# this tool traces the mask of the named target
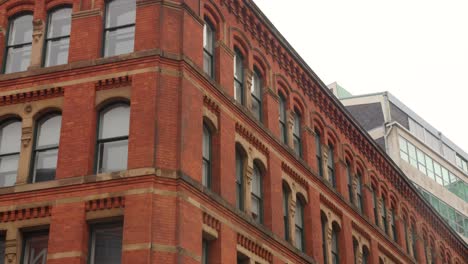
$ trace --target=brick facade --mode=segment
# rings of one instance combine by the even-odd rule
[[[2,0],[0,4],[0,57],[4,61],[9,19],[23,11],[33,12],[35,37],[32,44],[31,65],[27,71],[0,75],[0,120],[15,116],[22,121],[21,147],[16,185],[0,189],[0,227],[5,243],[5,263],[21,263],[25,233],[36,230],[49,230],[47,263],[88,263],[91,225],[111,220],[123,221],[122,263],[200,263],[202,258],[202,239],[209,242],[208,263],[236,263],[236,258],[241,263],[324,263],[324,252],[330,258],[333,234],[337,231],[340,263],[362,263],[366,255],[369,263],[465,263],[468,258],[467,246],[427,204],[391,161],[353,120],[323,84],[266,19],[251,0],[136,0],[135,42],[133,53],[102,58],[104,0]],[[122,100],[131,103],[127,171],[95,174],[98,113],[107,104]],[[29,184],[36,122],[51,111],[61,112],[62,120],[55,180]],[[49,10],[64,4],[73,6],[68,64],[44,68],[41,64],[44,28]],[[208,19],[215,29],[214,79],[203,72],[203,26]],[[202,186],[202,140],[204,123],[209,126],[212,137],[211,188]],[[234,101],[233,77],[235,49],[244,55],[245,105]],[[261,224],[252,218],[253,202],[250,195],[254,166],[260,166],[263,200]],[[262,119],[258,120],[252,115],[251,77],[255,68],[262,76]],[[236,150],[243,154],[244,210],[236,209]],[[279,93],[286,99],[288,140],[281,143],[279,121]],[[295,248],[296,234],[294,226],[298,203],[303,205],[303,251]],[[300,114],[301,158],[294,153],[293,131],[295,114]],[[361,174],[362,211],[348,197],[358,198],[357,181],[348,184],[347,170],[353,175]],[[287,190],[289,229],[285,230],[283,214],[283,189]],[[318,164],[315,137],[320,133],[322,164]],[[415,233],[405,232],[405,226],[415,228]],[[377,198],[375,211],[372,190]],[[319,165],[323,167],[323,176],[318,173]],[[396,232],[390,231],[393,220]],[[330,182],[335,175],[336,185]],[[331,152],[334,164],[330,166]],[[405,244],[414,242],[414,248]]]

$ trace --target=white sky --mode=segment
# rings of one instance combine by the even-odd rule
[[[386,91],[391,93],[468,153],[468,0],[462,0],[289,0],[253,0],[294,48],[322,80],[326,84],[336,81],[354,95]]]

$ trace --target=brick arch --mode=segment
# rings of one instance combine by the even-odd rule
[[[270,65],[268,61],[262,52],[258,48],[254,48],[252,51],[253,61],[253,68],[255,68],[255,67],[259,70],[260,70],[264,78],[264,82],[266,86],[270,85],[269,74],[271,69]]]
[[[21,121],[23,120],[23,116],[22,118],[21,113],[15,111],[11,111],[9,108],[8,111],[4,113],[0,113],[0,127],[2,126],[4,122],[9,120],[16,119]]]
[[[14,1],[9,1],[5,3],[6,5],[5,9],[7,10],[6,14],[8,18],[9,17],[15,16],[23,12],[34,12],[34,1],[32,0],[16,0]]]
[[[235,27],[231,27],[231,47],[233,51],[236,47],[242,52],[247,63],[246,66],[248,66],[250,61],[249,58],[252,48],[252,46],[247,36],[246,37],[243,31]]]
[[[344,143],[343,145],[342,143],[343,160],[345,161],[347,160],[349,161],[351,165],[353,165],[355,153],[354,152],[350,146],[348,144]]]
[[[207,124],[206,125],[209,129],[211,133],[217,133],[218,131],[218,125],[217,123],[211,116],[203,114],[203,124]]]
[[[369,186],[375,186],[373,187],[377,190],[374,190],[378,192],[376,193],[379,194],[380,189],[379,187],[378,180],[376,176],[376,173],[374,171],[370,171],[368,172],[369,178]]]
[[[60,104],[55,104],[51,103],[51,104],[44,105],[44,106],[38,109],[33,109],[32,116],[33,120],[36,121],[49,114],[52,113],[56,112],[57,113],[62,113],[62,105]]]
[[[323,137],[325,133],[326,125],[325,125],[326,123],[321,115],[317,112],[313,112],[312,114],[311,112],[311,121],[312,130],[316,130],[319,131],[323,140]]]
[[[73,0],[48,0],[46,4],[46,12],[48,12],[56,8],[67,6],[69,7],[73,7]]]
[[[221,31],[222,27],[222,26],[225,22],[225,20],[224,16],[220,10],[219,9],[217,5],[214,5],[208,1],[205,1],[202,8],[203,12],[203,17],[207,17],[213,25],[214,27],[215,25],[217,30]]]
[[[275,79],[276,89],[278,93],[280,89],[280,87],[283,92],[283,95],[287,97],[287,99],[289,98],[292,91],[292,89],[287,79],[284,75],[278,73],[274,75]]]
[[[130,105],[130,98],[121,95],[117,96],[113,95],[109,93],[108,96],[104,97],[97,101],[95,105],[96,111],[99,111],[104,108],[111,104],[115,103],[122,102],[126,103]]]

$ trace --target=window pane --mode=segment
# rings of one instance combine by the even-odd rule
[[[20,152],[21,142],[21,127],[22,125],[20,121],[15,120],[4,125],[0,130],[0,154],[15,153]]]
[[[255,165],[254,165],[252,181],[251,188],[252,193],[256,195],[257,197],[261,197],[262,194],[261,189],[261,172],[257,166]]]
[[[58,149],[50,149],[52,150],[40,151],[36,152],[35,168],[34,173],[33,182],[40,182],[44,181],[53,180],[55,177],[56,168],[57,164],[57,157]]]
[[[93,248],[90,250],[93,254],[91,264],[117,264],[121,263],[122,245],[122,233],[123,233],[121,224],[114,224],[112,225],[101,225],[94,227],[92,235],[92,244]]]
[[[49,38],[57,37],[66,36],[70,35],[71,23],[71,17],[72,9],[70,8],[63,8],[53,12],[50,16],[49,21],[47,36]]]
[[[47,56],[46,58],[45,65],[46,67],[50,66],[66,64],[68,62],[69,42],[70,38],[66,38],[62,39],[53,41],[48,41],[47,44],[47,53],[46,51]]]
[[[213,55],[214,47],[214,33],[212,28],[209,24],[209,23],[205,21],[204,29],[203,42],[203,46],[206,51],[210,54]]]
[[[204,65],[203,63],[204,68],[204,72],[210,76],[213,77],[213,68],[212,61],[213,59],[211,55],[206,52],[204,52],[203,61],[204,59]]]
[[[235,57],[234,60],[234,77],[240,81],[243,81],[243,74],[244,76],[243,69],[243,60],[242,55],[238,52],[236,51]]]
[[[130,106],[123,104],[118,104],[107,108],[101,112],[100,116],[99,139],[106,139],[111,138],[128,136],[129,132],[130,108]]]
[[[15,155],[13,155],[1,157],[0,160],[0,187],[12,186],[15,184],[16,180],[18,165],[19,158],[19,154]]]
[[[37,137],[36,148],[48,146],[56,146],[59,144],[61,124],[62,119],[61,115],[54,115],[56,116],[51,116],[45,119],[41,120],[37,133]]]
[[[31,49],[31,45],[27,45],[22,47],[14,48],[9,48],[8,51],[5,73],[11,73],[15,72],[26,71],[30,63]]]
[[[209,187],[209,182],[210,174],[209,176],[210,171],[209,164],[206,160],[203,160],[202,175],[202,183],[205,187]]]
[[[203,157],[208,160],[210,160],[211,154],[211,137],[209,129],[208,129],[205,124],[203,127]]]
[[[112,27],[123,26],[121,25],[135,24],[136,6],[135,0],[114,0],[109,2],[107,7],[106,22],[106,28]]]
[[[48,234],[30,234],[25,236],[25,249],[23,258],[24,258],[23,264],[46,264],[47,262],[48,237]]]
[[[14,45],[27,43],[31,43],[32,41],[32,26],[33,16],[29,14],[28,15],[24,15],[16,18],[11,24],[10,27],[8,44],[10,45]]]
[[[251,89],[252,96],[253,95],[258,99],[262,98],[261,97],[261,91],[262,83],[260,75],[255,71],[254,70]]]
[[[252,97],[252,111],[256,119],[261,120],[261,102],[256,98]]]
[[[295,244],[296,248],[297,248],[302,251],[303,250],[302,245],[303,245],[302,236],[302,230],[296,227],[295,230],[295,237],[296,235],[295,241],[296,239]]]
[[[252,207],[251,209],[252,213],[252,217],[258,222],[260,222],[261,217],[260,219],[261,202],[257,197],[253,196],[252,197]]]
[[[106,31],[106,40],[105,55],[106,57],[129,53],[133,52],[134,48],[134,43],[135,27],[133,26],[112,30]]]
[[[243,84],[237,81],[234,81],[235,88],[234,93],[235,100],[240,103],[242,103],[243,99]]]
[[[128,140],[119,140],[121,141],[116,141],[104,143],[101,143],[100,148],[100,159],[101,163],[99,172],[108,172],[125,170],[127,168],[128,148]]]

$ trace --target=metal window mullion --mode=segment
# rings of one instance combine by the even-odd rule
[[[46,42],[53,41],[61,40],[63,39],[70,38],[70,35],[63,35],[65,36],[60,36],[56,37],[46,38]]]
[[[9,156],[18,155],[21,153],[19,152],[14,152],[12,153],[8,153],[0,154],[0,158],[8,157]]]
[[[133,24],[119,25],[121,26],[107,27],[106,26],[105,31],[114,31],[125,28],[135,27],[136,23],[131,23]]]
[[[7,49],[14,48],[20,48],[30,45],[32,45],[32,42],[27,42],[29,43],[25,43],[17,44],[9,45],[8,44]]]
[[[53,146],[37,147],[36,146],[35,152],[40,152],[56,149],[58,149],[58,145],[53,145]]]

